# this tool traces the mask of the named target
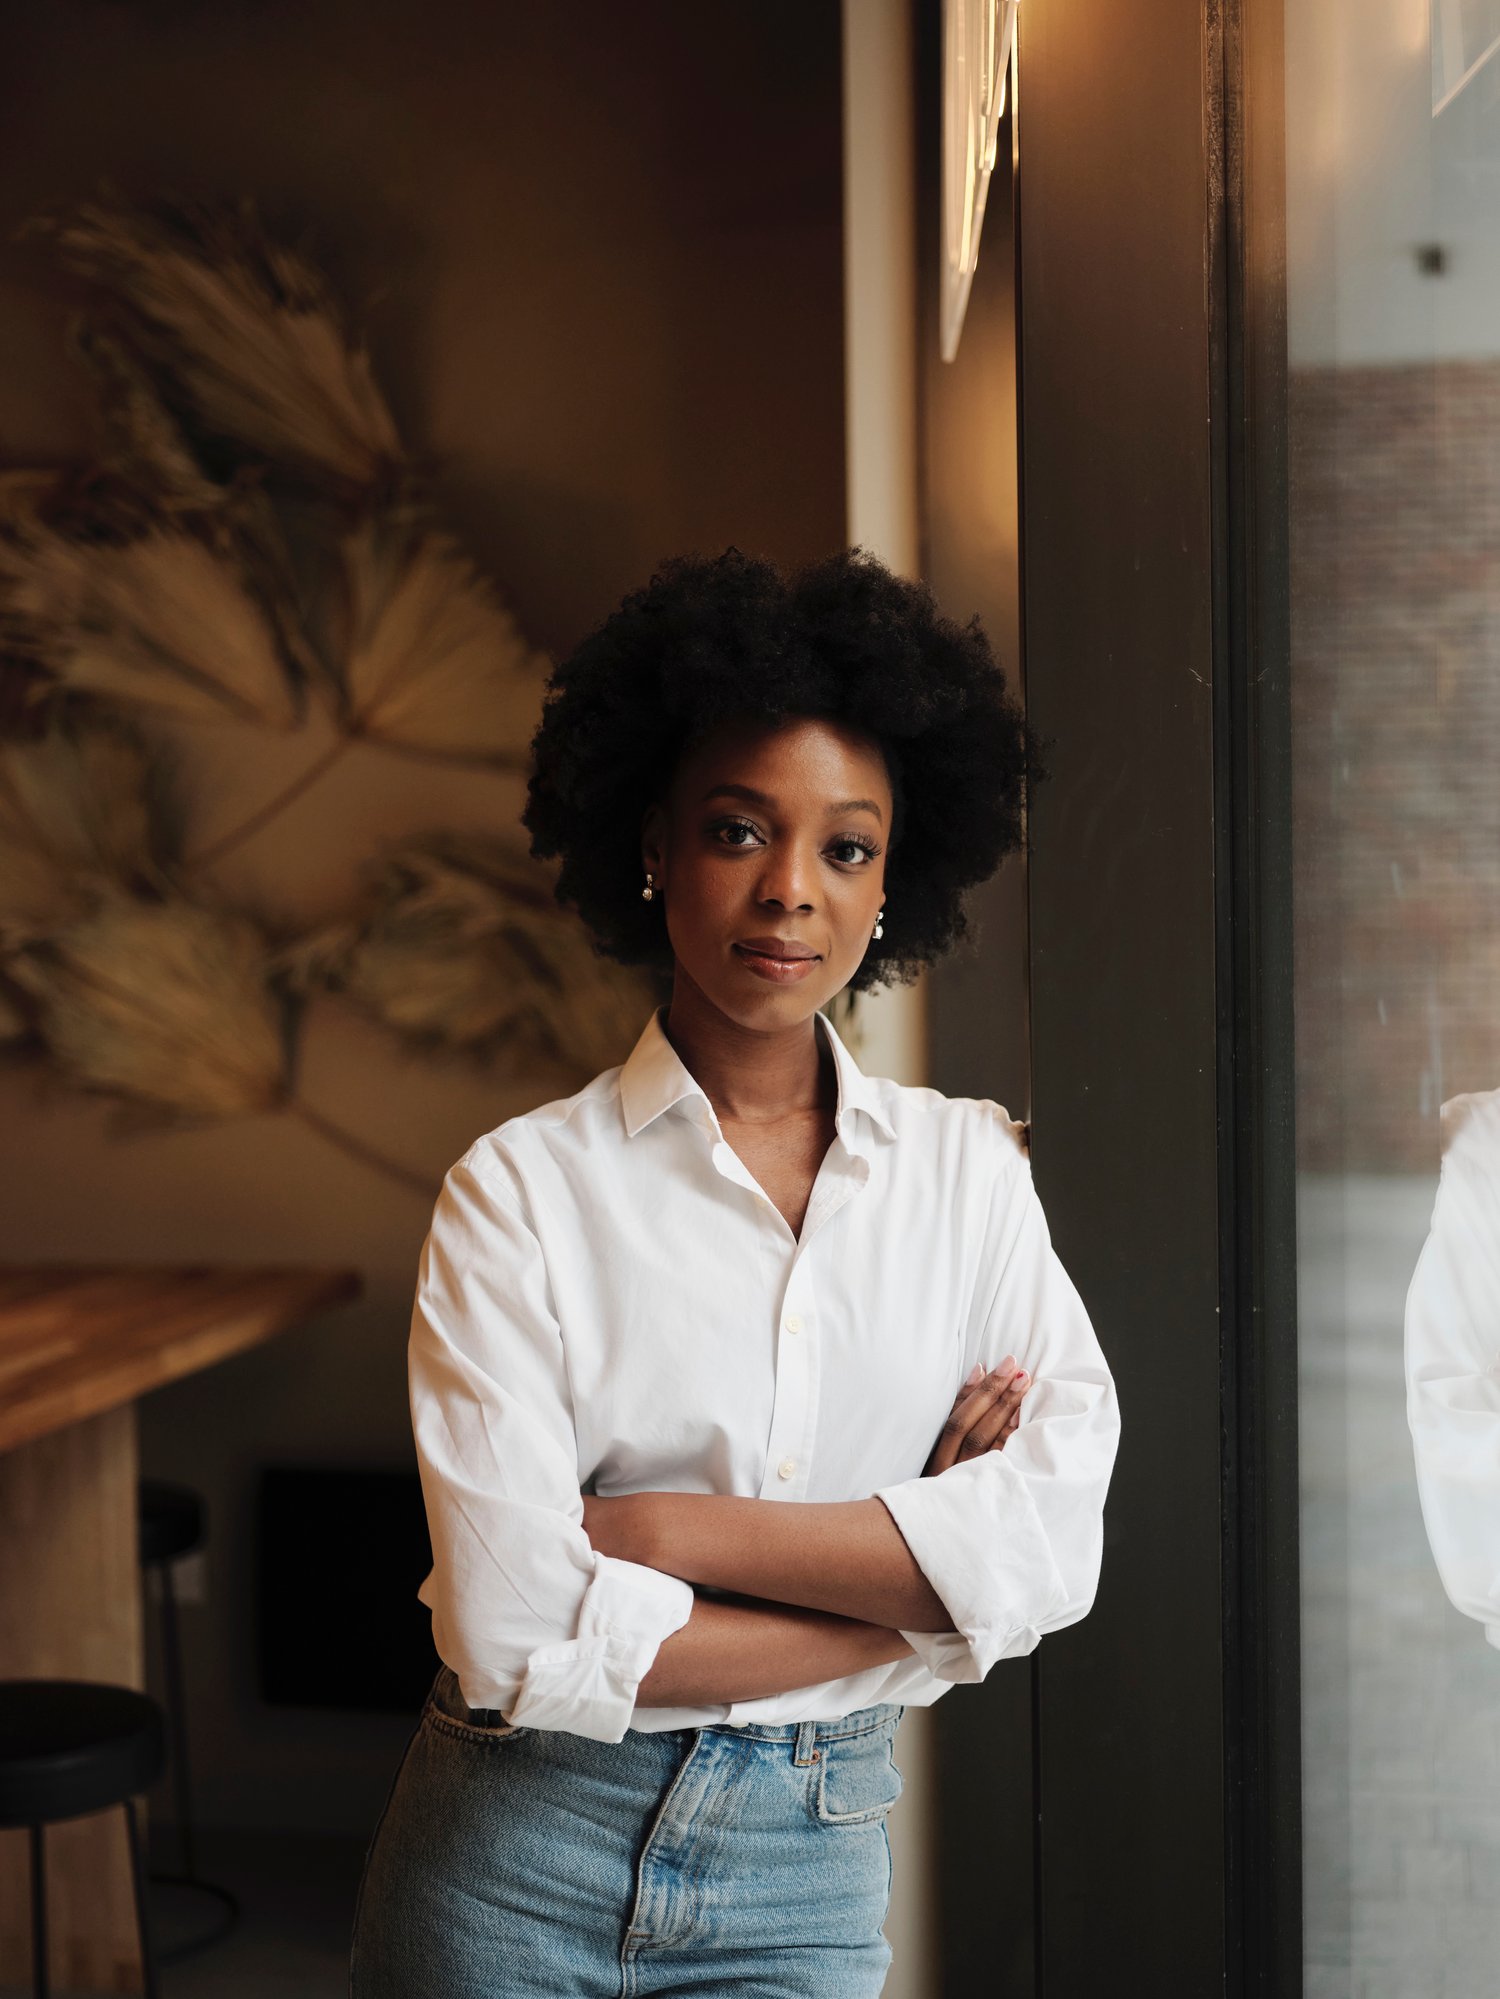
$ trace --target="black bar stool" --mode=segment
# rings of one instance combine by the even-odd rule
[[[161,1708],[144,1694],[119,1686],[74,1680],[0,1680],[0,1826],[29,1831],[33,1984],[34,1999],[48,1999],[49,1990],[44,1830],[48,1824],[90,1815],[120,1804],[124,1808],[146,1999],[157,1999],[156,1969],[151,1945],[143,1847],[134,1799],[155,1781],[165,1763],[164,1719]]]
[[[195,1849],[186,1723],[185,1690],[172,1563],[202,1547],[206,1530],[206,1510],[201,1495],[188,1486],[145,1478],[138,1482],[138,1546],[142,1570],[158,1570],[161,1595],[161,1657],[170,1745],[169,1768],[173,1784],[182,1865],[179,1872],[152,1870],[152,1882],[190,1889],[218,1902],[222,1914],[197,1936],[160,1953],[162,1963],[171,1963],[219,1941],[233,1928],[239,1913],[238,1901],[226,1887],[203,1879],[198,1873]]]

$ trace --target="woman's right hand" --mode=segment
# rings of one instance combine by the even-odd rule
[[[987,1375],[976,1367],[962,1387],[929,1457],[923,1476],[932,1476],[989,1449],[1001,1449],[1020,1421],[1020,1403],[1033,1384],[1026,1371],[1019,1369],[1014,1356],[1008,1356]]]

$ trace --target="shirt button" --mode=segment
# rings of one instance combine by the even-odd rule
[[[787,1331],[794,1334],[799,1333],[803,1326],[803,1319],[799,1314],[793,1313],[787,1316],[785,1322]]]
[[[797,1468],[795,1460],[791,1458],[785,1458],[778,1467],[778,1476],[785,1481],[794,1476]]]

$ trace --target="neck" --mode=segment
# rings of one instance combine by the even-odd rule
[[[824,1112],[837,1105],[837,1083],[832,1053],[813,1016],[788,1025],[761,1029],[747,1027],[723,1014],[679,971],[663,1027],[674,1050],[706,1094],[721,1123],[769,1123]]]

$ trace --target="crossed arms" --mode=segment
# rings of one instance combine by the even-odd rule
[[[910,1655],[914,1648],[903,1631],[953,1631],[953,1618],[920,1566],[886,1505],[875,1497],[851,1502],[794,1504],[731,1496],[646,1492],[610,1499],[584,1497],[584,1529],[596,1551],[672,1574],[689,1583],[732,1593],[732,1602],[697,1595],[688,1622],[663,1640],[638,1689],[643,1706],[679,1706],[749,1699],[827,1680]],[[929,1476],[987,1450],[1004,1449],[1031,1381],[1009,1360],[961,1392],[927,1462]]]
[[[1114,1384],[1082,1303],[1054,1254],[1029,1175],[996,1208],[996,1233],[981,1262],[966,1348],[989,1362],[1008,1333],[1037,1378],[1025,1421],[1007,1423],[1001,1399],[1010,1380],[966,1383],[922,1473],[879,1486],[867,1496],[827,1504],[652,1491],[598,1499],[581,1494],[572,1384],[545,1257],[531,1220],[507,1183],[462,1161],[448,1174],[423,1254],[408,1349],[414,1435],[433,1544],[433,1569],[417,1594],[432,1611],[434,1643],[473,1706],[499,1709],[513,1724],[620,1741],[634,1708],[715,1705],[792,1691],[912,1656],[942,1681],[973,1681],[1087,1612],[1098,1584],[1104,1499],[1119,1433]]]

